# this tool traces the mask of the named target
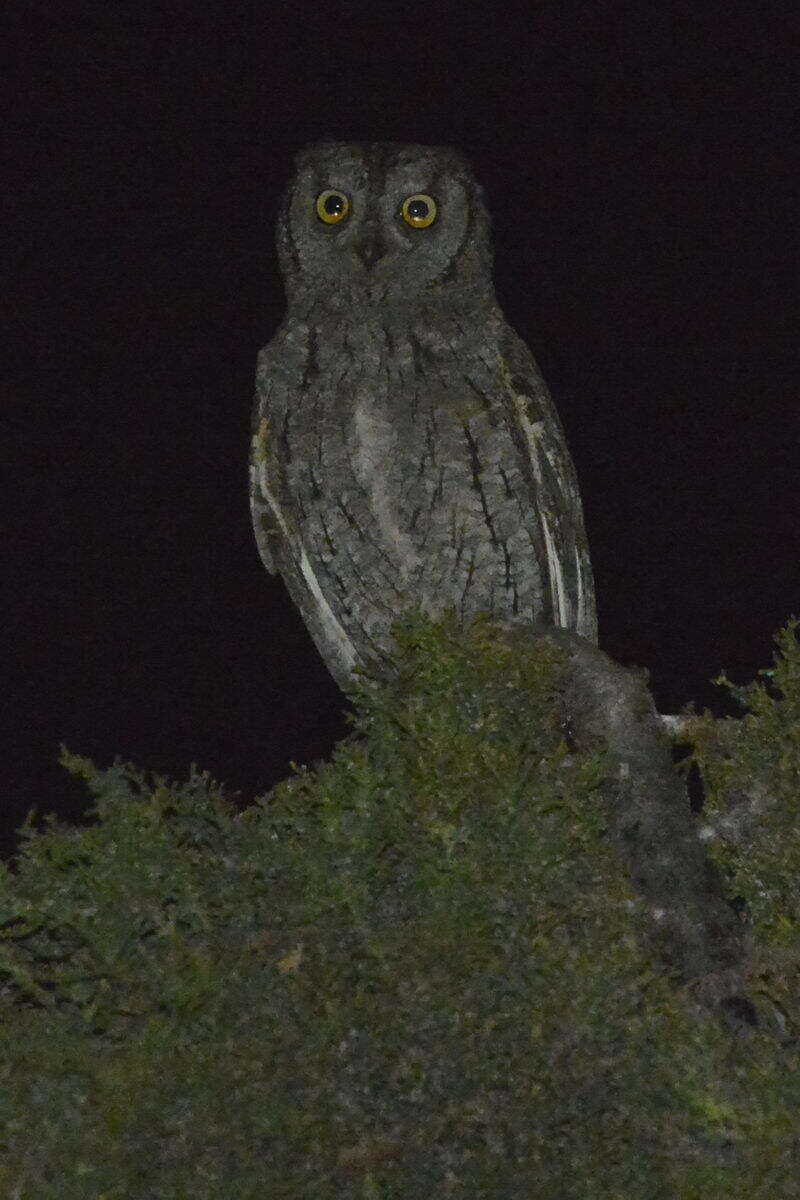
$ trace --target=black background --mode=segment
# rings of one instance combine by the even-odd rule
[[[59,742],[106,765],[116,756],[179,779],[194,761],[249,799],[288,773],[290,761],[313,762],[346,733],[345,706],[283,588],[260,567],[248,521],[246,469],[254,358],[280,321],[283,300],[271,237],[279,197],[297,148],[320,137],[456,144],[471,157],[494,214],[497,291],[510,322],[533,347],[559,407],[579,473],[599,598],[601,645],[620,661],[648,666],[660,711],[675,711],[688,700],[721,708],[710,679],[723,667],[740,682],[771,662],[773,633],[799,605],[796,227],[798,186],[791,155],[797,79],[791,76],[791,19],[776,4],[558,3],[508,5],[238,5],[20,6],[12,18],[11,289],[12,350],[1,401],[10,484],[4,503],[4,630],[12,657],[5,684],[3,829],[14,830],[32,805],[77,819],[89,800],[55,763]]]

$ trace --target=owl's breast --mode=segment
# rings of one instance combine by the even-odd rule
[[[288,421],[292,444],[286,480],[291,498],[295,524],[326,600],[362,655],[389,651],[389,626],[406,607],[418,606],[433,615],[454,607],[464,619],[482,610],[498,616],[531,619],[541,604],[541,577],[528,526],[531,518],[519,501],[520,467],[514,443],[488,391],[479,395],[461,372],[417,373],[407,357],[389,369],[384,360],[368,371],[363,362],[334,379],[326,371],[305,394]]]

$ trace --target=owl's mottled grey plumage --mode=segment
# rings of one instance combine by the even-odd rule
[[[251,502],[256,539],[267,570],[280,572],[335,680],[346,686],[355,665],[391,654],[390,626],[404,608],[417,605],[432,615],[453,607],[465,620],[483,611],[504,622],[552,624],[596,639],[594,589],[576,477],[557,415],[532,354],[503,318],[492,286],[488,213],[466,160],[450,148],[322,143],[300,152],[278,223],[278,247],[289,307],[281,327],[259,356],[251,465]]]

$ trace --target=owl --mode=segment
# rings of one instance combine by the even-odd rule
[[[501,313],[493,286],[489,218],[481,190],[466,160],[453,149],[430,146],[325,142],[300,152],[277,223],[277,246],[287,294],[287,316],[258,359],[250,470],[252,520],[260,555],[269,573],[280,573],[331,673],[346,689],[357,666],[385,667],[392,659],[391,625],[411,606],[433,617],[453,609],[462,623],[483,612],[505,623],[557,625],[596,640],[594,588],[576,476],[562,429],[536,361]]]

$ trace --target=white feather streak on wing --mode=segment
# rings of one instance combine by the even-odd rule
[[[265,462],[261,462],[257,467],[260,488],[272,512],[282,531],[287,545],[291,550],[306,583],[316,602],[318,616],[331,642],[338,646],[342,662],[350,671],[355,667],[357,660],[351,641],[327,602],[301,542],[292,536],[280,510],[268,486]],[[299,562],[297,551],[299,547]]]
[[[547,552],[549,574],[557,611],[557,624],[565,628],[569,626],[569,606],[564,585],[563,574],[560,560],[556,550],[546,513],[540,507],[539,514],[544,534]],[[539,448],[542,423],[532,423],[526,413],[523,399],[513,392],[520,422],[528,443],[531,461],[537,482],[543,493],[543,480],[539,458]]]
[[[274,557],[266,542],[266,538],[259,529],[260,507],[256,494],[258,474],[258,468],[253,458],[251,458],[249,469],[249,480],[250,486],[249,490],[250,508],[257,547],[266,570],[273,575],[277,573],[277,567],[274,561]]]
[[[580,505],[579,497],[576,493],[575,485],[568,472],[564,470],[565,464],[562,454],[552,448],[552,442],[550,438],[542,437],[542,443],[546,456],[564,499],[570,501],[573,506]]]
[[[583,571],[580,554],[577,546],[573,547],[576,566],[577,592],[577,605],[576,632],[581,633],[585,625],[586,613],[586,608],[585,593],[583,579]]]

